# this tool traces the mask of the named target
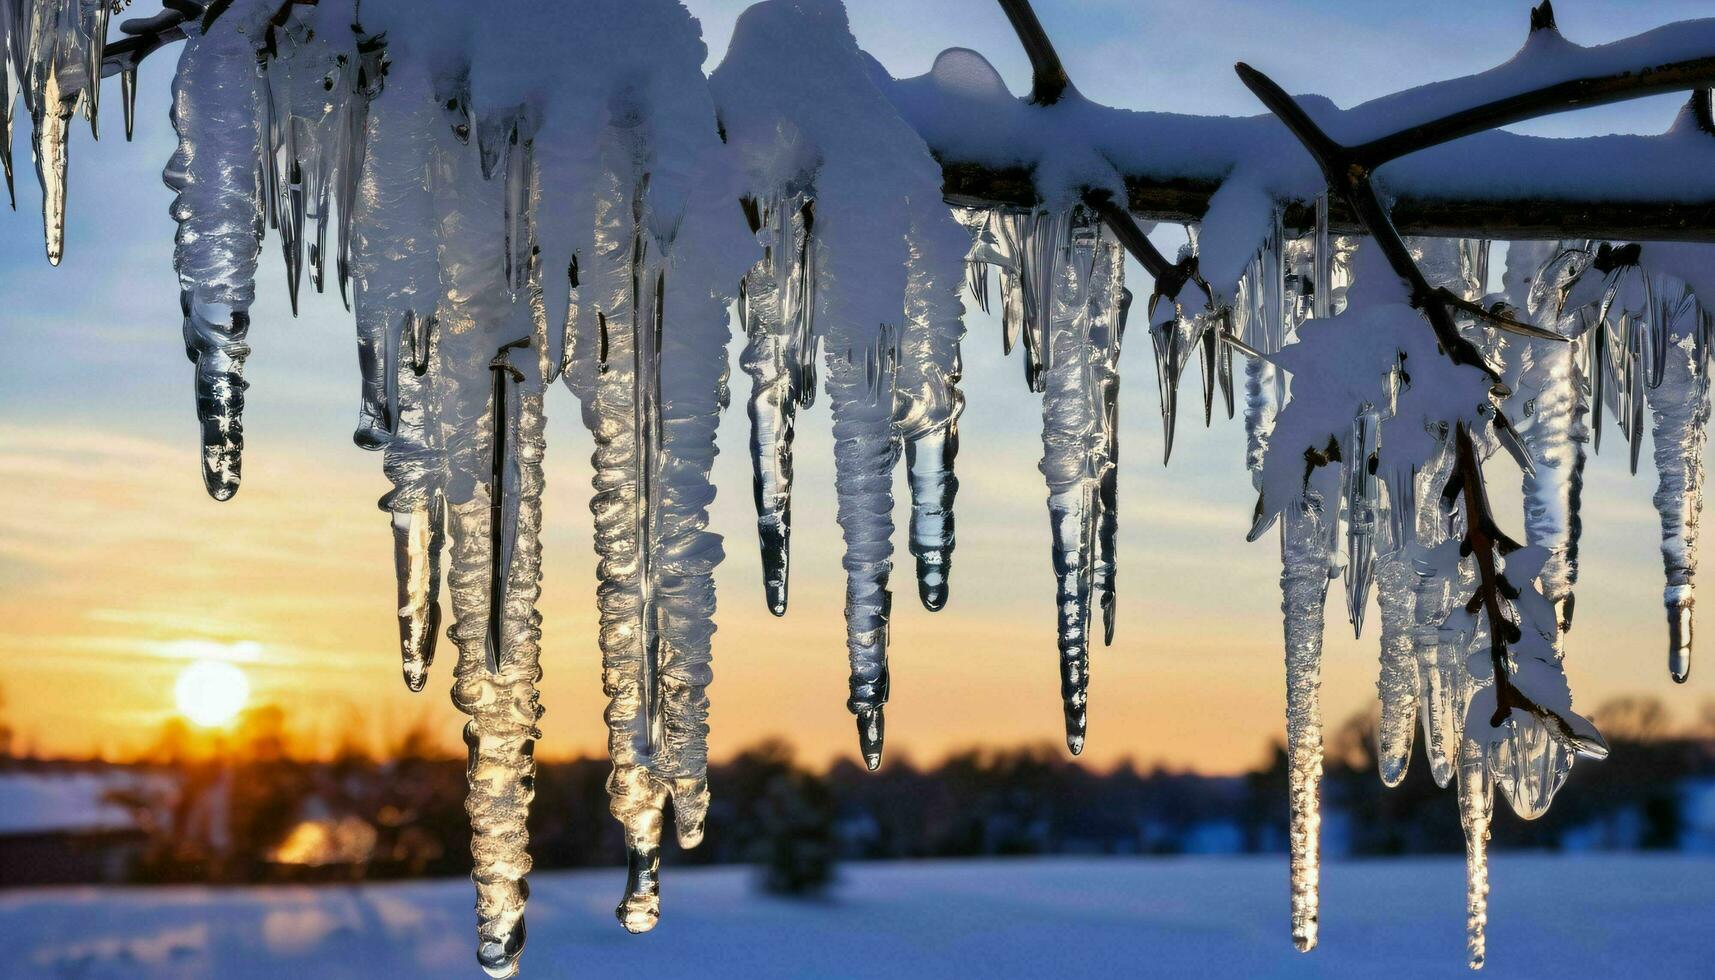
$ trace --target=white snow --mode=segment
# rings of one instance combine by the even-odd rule
[[[681,869],[670,879],[676,911],[648,936],[628,936],[610,917],[620,869],[532,876],[530,977],[649,975],[654,978],[885,977],[1385,977],[1391,980],[1461,976],[1463,870],[1457,858],[1329,863],[1323,871],[1323,944],[1310,955],[1294,952],[1282,921],[1285,899],[1278,856],[1224,859],[1052,859],[847,865],[828,899],[796,902],[765,897],[753,889],[750,868]],[[10,937],[1,973],[10,978],[283,978],[466,978],[477,974],[468,945],[469,883],[456,880],[347,887],[64,889],[0,893],[0,933]],[[1575,859],[1503,855],[1492,862],[1498,888],[1485,975],[1494,978],[1702,977],[1715,951],[1715,861],[1677,857],[1607,856]]]
[[[0,776],[0,836],[50,833],[63,831],[80,832],[132,829],[137,825],[125,808],[105,800],[107,792],[128,788],[130,780],[106,774],[59,774],[9,773]]]

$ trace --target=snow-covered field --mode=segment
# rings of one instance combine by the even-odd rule
[[[788,902],[759,895],[745,868],[679,869],[668,879],[662,925],[651,935],[630,937],[612,920],[623,877],[616,870],[533,875],[524,977],[606,977],[637,970],[655,980],[677,977],[1386,977],[1459,977],[1463,968],[1462,866],[1452,859],[1332,864],[1325,869],[1322,947],[1309,955],[1294,953],[1287,935],[1285,858],[1031,860],[846,866],[839,890],[822,902]],[[190,978],[482,977],[473,959],[471,894],[462,880],[355,887],[83,889],[0,892],[1,974],[7,977]],[[1715,860],[1629,857],[1501,857],[1496,862],[1487,977],[1555,978],[1707,977],[1715,974]]]

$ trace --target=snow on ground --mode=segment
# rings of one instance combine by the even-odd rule
[[[1464,977],[1462,866],[1454,859],[1334,863],[1324,869],[1322,947],[1308,955],[1293,952],[1288,936],[1285,859],[1234,859],[1059,859],[848,865],[836,893],[822,901],[790,902],[759,895],[748,868],[678,869],[664,887],[662,924],[651,934],[630,937],[612,918],[624,875],[618,870],[533,875],[524,978],[617,976],[639,969],[655,980],[679,977],[1376,977]],[[466,881],[438,881],[350,887],[75,889],[0,892],[1,977],[104,978],[474,978],[472,894]],[[1674,856],[1562,858],[1506,855],[1495,860],[1487,978],[1707,977],[1715,951],[1715,861]]]

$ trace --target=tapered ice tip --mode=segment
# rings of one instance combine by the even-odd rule
[[[654,928],[659,918],[659,849],[647,850],[628,848],[628,868],[626,894],[616,910],[616,916],[624,928],[632,934],[644,933]]]
[[[515,976],[518,972],[518,961],[524,944],[525,934],[524,920],[520,917],[505,937],[484,935],[479,938],[477,957],[479,964],[488,976],[500,980]]]
[[[202,473],[206,491],[212,499],[218,502],[224,502],[233,498],[239,487],[236,456],[229,461],[225,453],[215,450],[207,450],[208,455],[218,456],[218,459],[205,459]]]
[[[1086,700],[1084,689],[1080,686],[1075,697],[1063,698],[1063,709],[1067,747],[1071,754],[1080,755],[1085,745],[1087,732],[1087,711],[1085,707]]]
[[[883,710],[879,708],[858,711],[856,718],[860,752],[869,771],[876,771],[881,763],[884,745],[885,725]]]
[[[788,607],[789,585],[789,531],[783,524],[777,525],[759,521],[759,536],[764,584],[765,601],[771,614],[777,617],[784,616]]]
[[[420,693],[426,685],[428,677],[428,665],[420,662],[408,662],[403,665],[403,676],[408,689],[413,693]]]
[[[1669,665],[1671,676],[1676,683],[1684,683],[1689,679],[1693,644],[1694,605],[1690,598],[1669,600],[1666,607],[1669,629]]]
[[[1684,683],[1689,679],[1693,643],[1694,605],[1692,597],[1673,596],[1666,601],[1666,608],[1669,630],[1669,667],[1671,676],[1676,683]]]
[[[379,425],[364,423],[354,430],[353,441],[357,447],[370,451],[378,451],[386,448],[391,440],[391,434]]]
[[[1310,952],[1318,945],[1317,922],[1312,919],[1295,930],[1292,937],[1294,946],[1297,951],[1304,953]]]
[[[949,591],[946,576],[938,566],[926,571],[920,563],[918,581],[920,600],[925,609],[931,612],[938,612],[944,608],[949,596]]]

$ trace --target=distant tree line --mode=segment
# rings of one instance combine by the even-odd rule
[[[819,773],[801,764],[784,741],[767,741],[711,768],[714,800],[703,845],[669,858],[676,863],[757,864],[764,887],[783,893],[812,893],[833,879],[836,861],[1067,854],[1259,853],[1285,849],[1285,753],[1276,745],[1265,765],[1242,776],[1218,777],[1123,765],[1104,772],[1076,763],[1053,745],[959,752],[930,767],[896,759],[874,774],[844,760]],[[322,761],[293,758],[283,714],[268,708],[252,711],[221,754],[197,752],[182,727],[170,726],[113,800],[131,809],[149,842],[134,878],[145,881],[339,880],[464,874],[469,868],[464,765],[433,750],[425,731],[412,731],[379,759],[355,744]],[[1580,764],[1548,815],[1531,823],[1503,815],[1494,828],[1497,848],[1555,849],[1570,845],[1669,848],[1681,845],[1684,786],[1715,779],[1715,742],[1706,730],[1673,730],[1659,702],[1633,699],[1613,702],[1596,713],[1613,749],[1610,762]],[[1463,847],[1451,792],[1435,787],[1420,750],[1403,785],[1387,790],[1377,778],[1372,723],[1362,716],[1330,732],[1325,794],[1330,850],[1362,856],[1456,852]],[[607,760],[541,761],[531,822],[532,849],[537,869],[610,866],[623,851],[619,827],[607,811]],[[51,770],[65,763],[9,763]]]

